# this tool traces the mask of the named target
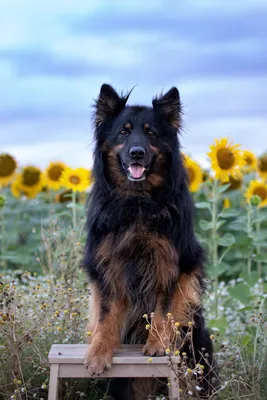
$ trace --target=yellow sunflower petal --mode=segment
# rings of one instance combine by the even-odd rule
[[[11,185],[11,191],[12,195],[16,198],[19,198],[21,195],[22,194],[21,189],[20,183],[18,179],[17,179],[13,181]]]
[[[44,185],[45,180],[42,172],[38,167],[30,165],[23,168],[19,176],[19,181],[21,188],[21,189],[27,196],[34,197],[41,191]]]
[[[242,151],[238,149],[241,146],[238,144],[232,144],[227,137],[219,139],[215,139],[215,145],[210,146],[210,150],[207,154],[211,161],[211,167],[215,173],[215,177],[224,183],[225,182],[229,182],[229,176],[236,177],[245,163],[244,158]]]
[[[46,181],[47,187],[53,190],[58,190],[61,186],[60,178],[63,172],[66,168],[67,167],[64,163],[60,162],[51,162],[48,166],[45,172]]]
[[[266,181],[267,179],[267,153],[258,158],[257,165],[258,174],[259,174],[262,179]]]
[[[257,159],[256,155],[252,152],[248,150],[244,150],[243,153],[244,158],[245,162],[244,168],[243,168],[245,172],[251,172],[256,170],[257,168]]]
[[[199,189],[199,187],[203,181],[203,172],[199,164],[186,155],[182,155],[184,156],[184,165],[185,165],[188,176],[189,181],[189,185],[190,191],[195,192]]]
[[[91,176],[90,171],[84,168],[80,168],[74,169],[70,168],[66,168],[62,173],[60,180],[61,184],[68,189],[72,189],[75,193],[77,191],[82,192],[84,191],[90,186],[91,182]]]
[[[250,182],[246,192],[245,193],[245,199],[246,197],[248,203],[250,203],[252,197],[255,196],[259,196],[260,200],[261,199],[260,203],[258,207],[263,207],[267,205],[267,184],[263,182],[255,180],[250,181]]]

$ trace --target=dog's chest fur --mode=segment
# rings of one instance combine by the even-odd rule
[[[131,301],[138,301],[142,298],[148,298],[157,294],[166,292],[173,282],[177,281],[178,277],[178,255],[171,241],[168,237],[168,232],[171,228],[171,216],[168,207],[164,207],[153,209],[153,207],[147,208],[147,205],[138,203],[134,208],[121,207],[118,211],[117,218],[111,224],[111,228],[107,234],[103,235],[96,253],[96,259],[99,270],[103,273],[104,282],[112,282],[112,292],[115,297],[124,297]]]

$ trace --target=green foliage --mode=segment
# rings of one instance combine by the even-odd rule
[[[85,240],[85,204],[77,203],[74,198],[68,203],[54,203],[51,193],[42,193],[34,200],[15,199],[5,190],[0,215],[0,263],[1,267],[0,288],[0,397],[24,399],[34,397],[47,398],[48,376],[47,353],[52,343],[81,343],[85,341],[84,333],[87,316],[88,296],[86,278],[80,270]],[[266,313],[267,284],[266,280],[267,264],[267,210],[244,202],[242,191],[230,191],[229,184],[221,185],[216,181],[203,183],[201,190],[195,194],[196,216],[195,230],[207,253],[206,269],[208,281],[207,295],[204,302],[207,324],[214,338],[215,356],[219,364],[222,387],[220,394],[221,399],[253,398],[259,400],[266,394],[266,364],[267,360]],[[105,382],[86,381],[74,382],[68,380],[67,384],[61,381],[61,398],[77,399],[91,393],[90,400],[103,398],[106,389]],[[232,208],[223,209],[223,200],[227,197],[231,200]]]

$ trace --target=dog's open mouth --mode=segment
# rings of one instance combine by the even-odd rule
[[[123,169],[124,169],[126,173],[129,180],[134,181],[141,181],[145,179],[146,178],[146,174],[147,168],[140,164],[136,163],[129,165],[126,164],[122,162]]]

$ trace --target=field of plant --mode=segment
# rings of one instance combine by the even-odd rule
[[[90,286],[81,266],[85,236],[84,227],[87,201],[90,201],[90,188],[93,182],[90,171],[83,168],[73,169],[60,162],[51,163],[44,172],[35,166],[20,167],[11,154],[0,154],[0,373],[0,399],[46,399],[49,387],[47,354],[52,343],[85,343],[88,303],[90,299]],[[204,171],[191,156],[183,155],[196,208],[195,228],[199,239],[207,251],[207,292],[203,300],[206,319],[214,345],[220,376],[219,399],[264,399],[267,395],[267,319],[266,315],[267,281],[267,154],[257,156],[224,138],[215,141],[207,155],[210,162],[210,169]],[[62,380],[60,386],[60,399],[72,399],[87,398],[94,400],[104,399],[109,382],[105,380]],[[197,368],[185,368],[183,373],[187,380],[187,385],[182,398],[201,398],[201,384],[198,380],[198,372]]]

